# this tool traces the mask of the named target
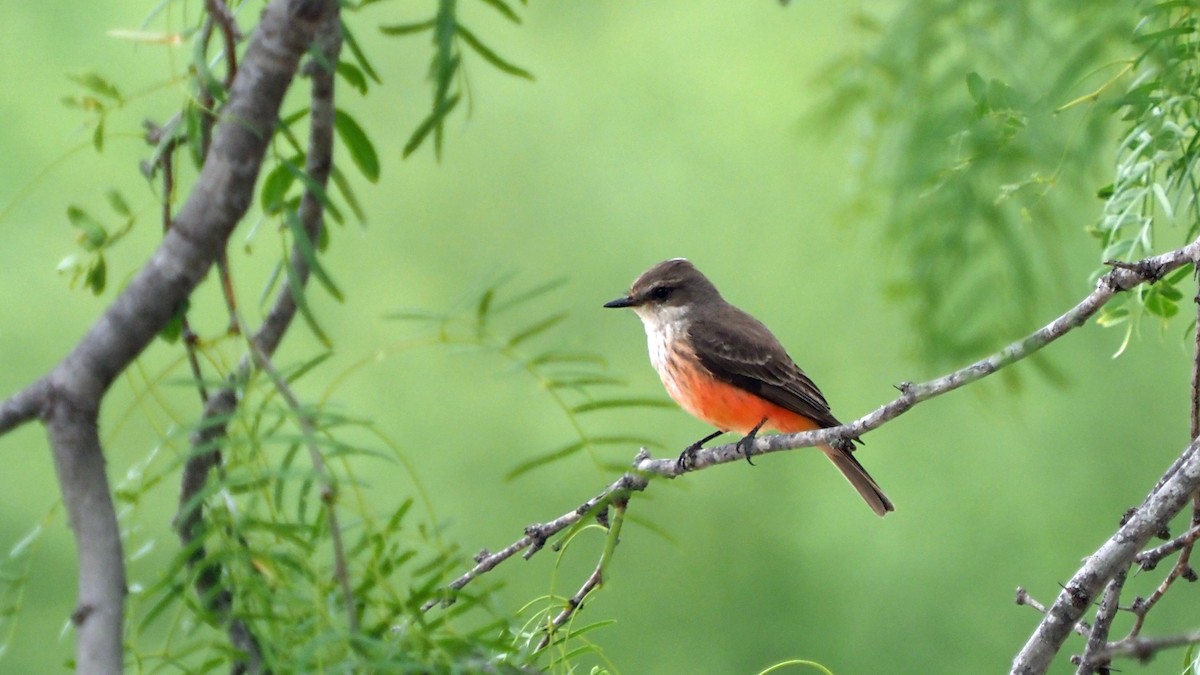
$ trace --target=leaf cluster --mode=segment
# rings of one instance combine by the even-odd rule
[[[1127,7],[1086,8],[1065,1],[992,3],[975,0],[906,2],[885,14],[864,6],[854,17],[859,31],[867,37],[861,49],[838,56],[824,78],[830,92],[821,109],[829,122],[853,124],[850,154],[859,169],[846,218],[883,221],[883,240],[896,256],[891,275],[891,296],[911,306],[919,358],[934,366],[956,364],[985,352],[1016,326],[1028,325],[1041,317],[1039,302],[1054,300],[1046,291],[1063,285],[1063,238],[1091,219],[1078,211],[1081,198],[1094,191],[1094,178],[1110,159],[1106,137],[1113,128],[1112,74],[1120,72],[1133,20]]]

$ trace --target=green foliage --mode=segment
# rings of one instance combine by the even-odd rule
[[[517,464],[506,476],[509,480],[586,451],[598,465],[608,470],[625,470],[620,466],[610,466],[601,461],[594,450],[604,445],[663,447],[655,439],[638,436],[598,433],[588,430],[583,418],[592,412],[627,408],[671,406],[665,399],[643,399],[607,393],[624,381],[607,373],[605,359],[595,354],[549,346],[535,347],[533,343],[567,318],[565,311],[530,319],[534,302],[561,286],[561,281],[550,282],[509,296],[503,294],[508,276],[486,285],[480,293],[467,296],[455,303],[449,311],[401,310],[393,313],[390,318],[420,323],[426,335],[439,344],[461,347],[467,346],[482,350],[512,364],[532,379],[562,413],[574,433],[573,437],[557,447],[540,453]],[[511,315],[518,318],[507,324],[503,321]]]
[[[379,507],[361,477],[384,461],[389,472],[408,463],[397,447],[368,422],[344,415],[327,402],[311,408],[286,406],[276,383],[261,375],[236,383],[239,404],[215,447],[191,447],[198,422],[176,424],[115,488],[131,574],[127,648],[131,671],[223,672],[236,655],[229,622],[242,621],[261,647],[266,668],[279,672],[525,672],[540,632],[522,635],[510,618],[488,609],[491,588],[484,579],[457,596],[454,606],[427,614],[422,606],[441,597],[446,582],[471,564],[455,544],[446,542],[433,519],[433,505],[414,475],[413,492]],[[280,241],[278,262],[261,295],[266,308],[285,282],[303,322],[327,349],[332,342],[320,324],[310,291],[314,285],[339,302],[345,296],[321,258],[332,242],[327,226],[314,241],[301,220],[305,197],[320,205],[326,222],[344,223],[347,208],[360,223],[366,218],[340,161],[333,165],[329,189],[309,175],[305,123],[311,120],[306,97],[296,96],[277,124],[256,200],[264,223],[273,225]],[[191,42],[188,76],[168,83],[183,94],[178,113],[161,124],[145,125],[152,153],[140,168],[152,191],[171,205],[203,169],[215,119],[226,98],[229,73],[220,26],[192,7],[167,14],[161,5],[147,21],[167,20],[171,35]],[[554,329],[565,314],[535,321],[502,336],[489,333],[491,318],[548,288],[476,307],[477,339],[525,365],[572,417],[626,403],[589,397],[590,388],[607,383],[592,356],[542,352],[527,358],[519,351]],[[445,119],[462,97],[462,46],[506,74],[532,78],[459,22],[456,2],[442,0],[427,27],[434,37],[431,79],[434,84],[433,110],[411,135],[406,156],[431,134],[440,153]],[[62,261],[60,271],[99,296],[110,277],[105,253],[122,240],[136,222],[136,211],[119,191],[109,190],[106,202],[118,221],[81,206],[69,206],[67,216],[81,250]],[[200,530],[180,548],[146,534],[145,521],[162,521],[163,513],[146,511],[158,491],[174,491],[186,461],[196,452],[219,452],[220,464],[199,493],[181,508],[181,515],[200,510]],[[227,387],[237,359],[224,352],[247,348],[231,335],[180,342],[190,306],[184,305],[161,334],[167,341],[188,349],[193,367],[200,361],[221,376],[208,383],[198,371],[182,381],[185,386]],[[71,77],[83,92],[62,102],[85,113],[95,151],[103,151],[111,116],[129,102],[119,86],[97,73]],[[16,545],[0,566],[0,652],[13,633],[40,528]],[[333,116],[336,139],[358,174],[371,184],[381,179],[382,161],[371,135],[346,108],[341,95]],[[345,21],[339,63],[320,64],[363,96],[381,79]],[[318,372],[327,352],[283,372],[289,385]],[[167,567],[140,566],[153,550],[175,550]],[[519,16],[502,0],[484,2],[514,24]],[[147,385],[147,394],[185,362],[181,357]],[[146,42],[152,33],[125,31],[117,37]],[[352,589],[354,616],[346,616],[344,583]],[[334,539],[344,542],[346,567],[343,571]],[[171,226],[170,208],[162,209],[164,230]],[[300,265],[307,269],[313,284],[301,283]],[[306,451],[314,439],[319,463]],[[588,437],[580,449],[606,441]],[[334,531],[332,509],[339,516],[340,530]],[[372,3],[345,4],[348,12]],[[248,234],[246,250],[262,228]],[[223,607],[222,593],[230,593],[231,604]]]
[[[1113,128],[1112,107],[1117,94],[1103,84],[1086,96],[1077,95],[1121,71],[1133,19],[1124,6],[1083,12],[1071,1],[989,3],[977,0],[905,2],[894,13],[883,17],[864,7],[856,18],[859,30],[868,37],[859,53],[840,55],[825,79],[831,93],[823,107],[827,119],[846,124],[854,136],[853,160],[860,170],[848,219],[867,217],[884,221],[883,239],[896,256],[891,285],[893,297],[912,305],[919,357],[942,368],[981,355],[1043,319],[1050,289],[1063,287],[1059,250],[1064,238],[1094,218],[1071,210],[1078,196],[1094,190],[1093,177],[1109,159],[1104,140]]]
[[[1155,253],[1156,242],[1166,238],[1172,247],[1195,238],[1200,232],[1200,179],[1195,168],[1200,160],[1200,136],[1197,132],[1196,115],[1200,108],[1200,13],[1191,3],[1165,2],[1145,5],[1130,44],[1138,51],[1125,67],[1126,90],[1113,111],[1119,115],[1124,132],[1117,147],[1114,181],[1099,192],[1106,199],[1100,219],[1089,231],[1102,243],[1102,260],[1133,261]],[[1184,294],[1179,285],[1188,280],[1188,270],[1181,270],[1155,285],[1136,288],[1132,301],[1106,309],[1100,319],[1104,325],[1125,324],[1124,349],[1142,317],[1155,317],[1164,322],[1177,314]]]
[[[92,72],[69,76],[69,78],[83,89],[83,93],[65,97],[60,101],[67,107],[78,109],[87,113],[89,123],[93,128],[92,143],[97,153],[104,150],[106,124],[110,113],[126,104],[124,97],[117,86],[100,75]]]
[[[121,221],[116,227],[107,226],[83,207],[71,205],[67,210],[67,217],[70,225],[79,231],[76,240],[83,252],[69,255],[58,263],[57,272],[68,276],[72,288],[80,282],[95,295],[101,295],[107,286],[107,264],[104,252],[116,245],[134,226],[136,219],[125,198],[116,189],[110,189],[106,194],[109,207]]]
[[[409,138],[403,152],[405,158],[416,151],[432,132],[435,155],[440,158],[445,121],[461,100],[464,88],[461,82],[462,49],[460,45],[465,45],[492,66],[507,74],[531,80],[534,75],[503,57],[464,25],[459,18],[457,0],[438,0],[436,13],[428,20],[381,26],[380,31],[385,35],[401,37],[431,32],[434,54],[428,71],[433,91],[431,111]],[[503,0],[482,0],[512,23],[520,24],[519,15]]]
[[[137,523],[154,515],[142,512],[152,490],[172,490],[188,453],[187,435],[195,429],[182,429],[167,440],[166,452],[154,451],[117,488],[134,577],[129,615],[131,656],[135,672],[184,667],[191,672],[216,672],[228,669],[227,618],[214,613],[209,598],[197,598],[192,587],[199,575],[215,572],[221,588],[234,591],[232,618],[243,620],[261,643],[266,664],[274,672],[447,672],[493,661],[513,652],[514,629],[476,602],[487,593],[465,594],[451,612],[426,617],[419,608],[438,593],[447,576],[468,564],[465,556],[413,507],[432,508],[427,496],[399,498],[379,512],[360,477],[381,461],[393,472],[403,459],[400,451],[369,424],[324,407],[304,411],[313,422],[325,462],[323,475],[308,460],[296,411],[283,404],[270,378],[257,377],[240,392],[242,404],[228,421],[229,433],[215,449],[222,455],[222,468],[185,509],[204,508],[203,527],[189,547],[178,549],[168,567],[139,570],[137,552],[163,544],[139,540]],[[348,567],[360,631],[349,633],[332,548],[328,508],[337,508],[343,524]],[[301,363],[283,374],[293,384],[317,370],[314,363]]]

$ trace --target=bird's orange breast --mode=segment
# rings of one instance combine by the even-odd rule
[[[663,358],[654,359],[654,364],[664,385],[673,399],[690,414],[722,430],[746,434],[765,419],[765,427],[786,433],[792,433],[819,428],[819,424],[807,417],[777,405],[750,392],[719,380],[707,371],[694,354],[677,343],[664,351]]]

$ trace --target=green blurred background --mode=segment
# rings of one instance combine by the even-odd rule
[[[403,143],[428,110],[426,38],[399,41],[378,37],[374,25],[424,17],[429,8],[379,6],[350,18],[386,84],[365,99],[343,86],[339,101],[371,134],[384,162],[380,184],[356,183],[370,222],[334,229],[326,264],[349,298],[341,305],[316,292],[313,302],[335,344],[334,355],[300,390],[312,399],[354,363],[379,353],[379,360],[343,381],[333,398],[341,409],[372,420],[400,445],[433,498],[435,519],[464,550],[497,549],[517,538],[526,524],[563,514],[613,478],[583,454],[507,482],[502,477],[521,461],[573,440],[569,424],[534,382],[488,354],[403,346],[412,328],[383,318],[400,307],[445,308],[499,274],[514,272],[513,291],[564,276],[568,281],[513,324],[567,309],[571,317],[540,343],[598,353],[632,396],[663,396],[647,360],[642,329],[632,314],[600,310],[646,267],[666,257],[688,256],[736,303],[768,323],[847,420],[892,399],[894,383],[938,374],[912,357],[922,333],[883,289],[900,263],[871,220],[845,223],[836,216],[852,196],[849,139],[810,125],[808,114],[825,96],[817,76],[862,36],[841,4],[678,1],[533,3],[514,28],[481,4],[462,7],[473,29],[538,78],[531,84],[467,60],[471,110],[452,116],[440,164],[428,147],[402,161]],[[1179,322],[1161,334],[1151,325],[1124,357],[1111,359],[1122,335],[1090,325],[1052,348],[1049,358],[1066,379],[1054,385],[1022,363],[1020,387],[993,380],[930,402],[870,435],[859,457],[898,506],[895,515],[876,519],[818,452],[796,451],[702,472],[636,497],[629,512],[671,536],[632,523],[624,532],[610,580],[585,609],[584,620],[618,620],[590,636],[621,673],[751,673],[791,657],[819,661],[838,673],[956,673],[1004,671],[1040,617],[1012,600],[1019,584],[1045,602],[1142,497],[1186,441],[1189,359]],[[177,83],[190,48],[130,44],[105,32],[140,27],[150,5],[126,0],[112,3],[0,3],[1,79],[0,172],[0,395],[11,393],[49,369],[73,345],[157,241],[156,198],[136,169],[149,152],[138,131],[144,117],[161,121],[183,100]],[[30,425],[0,440],[0,548],[8,548],[48,517],[3,672],[53,672],[70,658],[75,562],[43,433]],[[146,381],[178,361],[178,349],[158,343],[114,391],[103,412],[111,478],[118,482],[156,446],[180,452],[180,431],[199,414],[193,391],[164,385],[160,400],[143,396]],[[65,213],[71,203],[102,213],[108,188],[121,188],[143,218],[110,259],[110,288],[100,299],[70,286],[54,267],[76,247]],[[601,540],[594,536],[569,551],[555,587],[553,553],[505,564],[491,575],[504,583],[496,610],[515,613],[528,599],[552,590],[571,594],[593,564]],[[1095,201],[1080,200],[1053,289],[1030,301],[1048,321],[1088,291],[1098,249],[1082,230],[1099,211]],[[97,71],[124,86],[131,102],[112,118],[106,150],[95,154],[81,114],[58,103],[77,90],[65,74]],[[176,546],[169,529],[177,487],[167,480],[140,505],[146,528],[129,536],[153,547],[130,566],[134,586],[155,580]],[[589,430],[644,435],[677,449],[708,431],[682,412],[667,409],[593,415]],[[278,251],[274,236],[243,225],[231,246],[243,298],[255,298]],[[370,470],[370,494],[386,509],[412,494],[412,478],[389,463]],[[1191,627],[1188,589],[1180,589],[1152,614],[1150,632]],[[209,285],[197,299],[193,325],[208,336],[224,329],[219,299]],[[317,342],[298,324],[278,359],[292,362],[318,352]],[[1169,654],[1135,672],[1180,673],[1178,655]],[[629,462],[637,448],[604,446],[602,461]],[[1014,324],[990,346],[996,349],[1038,327]],[[1160,577],[1144,574],[1130,582],[1147,594]]]

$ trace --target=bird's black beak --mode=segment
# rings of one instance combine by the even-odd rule
[[[631,307],[636,304],[631,296],[624,296],[604,304],[603,307],[608,308],[622,308]]]

